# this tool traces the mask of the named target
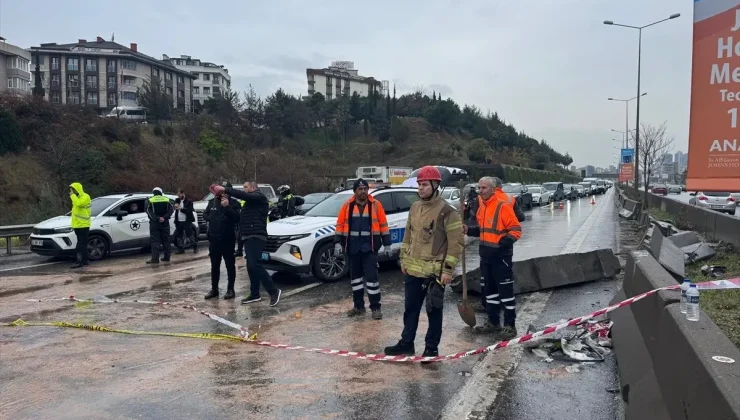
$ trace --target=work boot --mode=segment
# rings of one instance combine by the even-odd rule
[[[205,295],[204,299],[209,300],[207,299],[217,298],[219,294],[218,290],[213,289],[206,295]]]
[[[178,249],[175,253],[176,255],[183,254],[185,253],[184,249]]]
[[[390,356],[395,356],[404,355],[411,356],[415,354],[415,349],[413,343],[406,343],[399,341],[396,345],[387,347],[384,350],[385,355]]]
[[[382,313],[380,309],[374,309],[376,310],[372,310],[372,319],[377,320],[381,320],[383,317]]]
[[[76,262],[75,264],[70,267],[70,268],[75,269],[83,267],[84,265],[86,265],[81,262]]]
[[[146,264],[159,264],[160,261],[158,260],[151,260],[151,259],[146,261]]]
[[[162,258],[161,261],[164,262],[170,262],[170,256],[166,256]]]
[[[517,337],[517,331],[515,327],[508,325],[504,325],[495,336],[495,340],[500,341],[507,341]]]
[[[500,325],[492,323],[490,320],[486,320],[486,321],[483,325],[474,327],[474,332],[481,334],[498,334],[502,329]]]
[[[276,306],[279,303],[282,292],[281,288],[280,290],[279,288],[278,291],[274,294],[270,295],[270,301],[269,306],[272,307]]]
[[[439,349],[433,349],[429,347],[425,347],[425,349],[422,355],[422,357],[435,357],[439,355],[438,350]],[[429,361],[423,361],[420,363],[425,364],[433,363],[435,362]]]
[[[366,309],[364,308],[354,308],[354,307],[345,313],[349,317],[353,317],[363,315],[366,313]]]
[[[229,288],[223,297],[224,300],[233,299],[235,298],[235,292],[233,288]]]
[[[198,247],[196,243],[193,247],[193,251],[194,255],[196,253],[198,253]]]
[[[251,294],[245,298],[241,300],[241,304],[247,304],[261,301],[263,299],[259,296],[255,296]]]

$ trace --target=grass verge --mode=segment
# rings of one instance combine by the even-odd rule
[[[701,292],[700,306],[739,349],[740,347],[740,290],[710,291]],[[729,279],[740,277],[740,253],[722,251],[710,260],[693,263],[686,266],[686,276],[694,281],[705,281],[709,279],[702,274],[700,269],[704,265],[718,265],[728,268],[723,278]]]

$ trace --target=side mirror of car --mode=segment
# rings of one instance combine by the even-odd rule
[[[116,213],[116,217],[118,221],[122,220],[123,217],[128,215],[128,212],[126,211],[120,210]]]
[[[698,194],[696,192],[692,192],[691,191],[690,196],[695,196]]]

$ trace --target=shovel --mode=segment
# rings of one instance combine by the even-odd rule
[[[466,266],[466,246],[464,241],[463,244],[463,249],[461,261],[462,261],[462,283],[463,287],[462,296],[462,301],[458,303],[458,311],[463,321],[472,328],[476,325],[476,318],[474,309],[468,305],[467,295],[468,293]],[[462,192],[464,188],[460,188],[460,206],[461,220],[464,216],[463,206],[464,204],[464,198]]]

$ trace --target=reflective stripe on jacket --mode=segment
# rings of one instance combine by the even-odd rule
[[[385,212],[381,203],[368,194],[366,207],[371,210],[371,227],[370,231],[371,241],[371,246],[374,251],[380,249],[381,244],[385,246],[391,246],[391,241],[390,234],[387,220]],[[348,244],[348,239],[351,234],[360,235],[360,232],[350,232],[350,207],[353,207],[352,211],[355,215],[358,211],[355,201],[355,196],[353,196],[343,204],[338,214],[334,240],[334,243],[343,242],[345,250]]]
[[[513,207],[504,201],[498,200],[496,196],[492,195],[489,199],[485,201],[479,196],[479,207],[476,217],[479,226],[480,250],[482,257],[486,250],[498,249],[500,240],[505,236],[509,237],[515,242],[521,238],[522,232],[521,226],[514,212]]]
[[[89,195],[85,193],[80,183],[76,182],[70,185],[70,188],[74,189],[78,194],[69,194],[72,202],[71,219],[71,226],[73,229],[82,228],[89,228],[91,225],[91,199]]]

